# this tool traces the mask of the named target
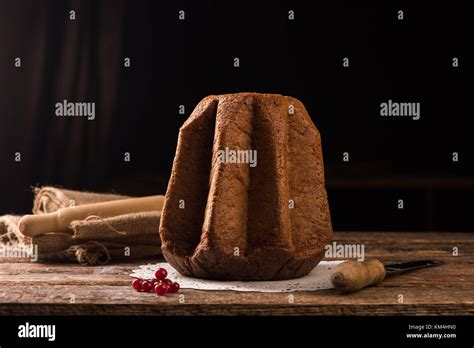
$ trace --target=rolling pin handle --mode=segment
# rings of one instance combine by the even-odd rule
[[[48,232],[53,232],[58,230],[58,218],[57,214],[49,213],[50,214],[34,215],[26,215],[21,218],[18,225],[20,232],[26,236],[32,237],[41,234]]]

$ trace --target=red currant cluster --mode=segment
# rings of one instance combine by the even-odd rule
[[[168,273],[165,268],[159,268],[155,273],[155,279],[144,280],[140,279],[135,279],[132,284],[133,288],[137,291],[142,292],[155,292],[158,296],[163,296],[170,293],[175,293],[179,291],[180,287],[179,283],[173,282],[169,279],[166,278]]]

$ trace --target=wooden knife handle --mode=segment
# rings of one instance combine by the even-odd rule
[[[385,277],[386,273],[384,265],[377,258],[360,262],[351,260],[338,264],[335,268],[331,276],[331,281],[334,287],[339,290],[347,293],[356,291],[368,286],[376,285],[382,281]]]

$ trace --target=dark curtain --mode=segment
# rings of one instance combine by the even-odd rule
[[[0,157],[3,161],[1,174],[0,189],[2,196],[0,211],[15,211],[31,205],[30,185],[41,184],[55,184],[78,189],[88,189],[113,190],[115,181],[124,179],[114,177],[114,166],[124,166],[123,153],[133,150],[137,127],[147,107],[146,98],[147,83],[151,83],[151,33],[146,2],[139,5],[124,1],[2,1],[0,3],[0,121]],[[55,117],[55,104],[64,100],[71,102],[95,102],[96,120],[90,121],[83,117]],[[164,186],[139,190],[122,185],[122,190],[142,194],[153,193]],[[143,90],[128,91],[125,86],[137,79]],[[124,68],[124,58],[131,54],[131,69]],[[15,67],[16,57],[21,58],[21,67]],[[75,20],[70,19],[71,11],[75,11]],[[21,157],[21,162],[15,162],[19,152]]]
[[[31,209],[31,185],[58,185],[73,189],[143,195],[165,193],[174,155],[179,128],[199,101],[207,95],[249,91],[290,95],[302,100],[322,135],[327,185],[333,223],[336,230],[425,230],[472,231],[469,200],[474,190],[473,177],[474,169],[471,118],[472,70],[472,11],[460,3],[428,6],[404,3],[406,21],[396,20],[399,4],[356,5],[352,2],[237,1],[60,0],[0,0],[0,214],[11,212],[24,213]],[[421,119],[417,121],[379,117],[379,104],[388,100],[421,103]],[[83,117],[55,117],[55,104],[64,100],[71,102],[96,102],[96,117],[92,122]],[[296,21],[287,20],[289,9],[296,11]],[[453,57],[460,57],[460,66],[454,69],[451,64]],[[342,57],[350,57],[350,69],[342,66]],[[401,197],[407,206],[401,212],[396,205]],[[240,58],[241,65],[237,70],[233,65],[234,56]],[[178,20],[179,10],[185,10],[186,21]],[[453,152],[459,152],[460,162],[451,161]],[[124,67],[124,57],[132,59],[130,68]],[[342,160],[345,151],[350,153],[350,163]],[[21,68],[14,67],[16,57],[21,58]],[[130,153],[130,162],[124,161],[124,152]],[[75,11],[76,20],[70,20],[70,10]],[[21,162],[15,162],[16,153],[21,154]],[[180,105],[185,107],[185,113],[179,114]]]

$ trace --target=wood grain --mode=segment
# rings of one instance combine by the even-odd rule
[[[341,295],[334,290],[327,290],[311,292],[293,292],[294,303],[289,303],[288,293],[243,293],[228,291],[201,291],[184,289],[180,292],[184,297],[184,303],[180,303],[178,294],[161,297],[133,291],[130,285],[131,279],[128,275],[137,265],[158,260],[116,264],[106,266],[86,267],[73,264],[48,264],[12,261],[0,263],[0,315],[209,315],[459,315],[474,314],[474,237],[469,233],[418,233],[338,232],[334,239],[339,243],[364,243],[366,257],[376,257],[387,263],[413,259],[436,258],[446,261],[446,265],[421,270],[394,277],[389,277],[376,287],[367,288],[355,293]],[[453,256],[453,246],[458,248],[460,256]],[[403,295],[403,303],[398,303],[399,295]]]

